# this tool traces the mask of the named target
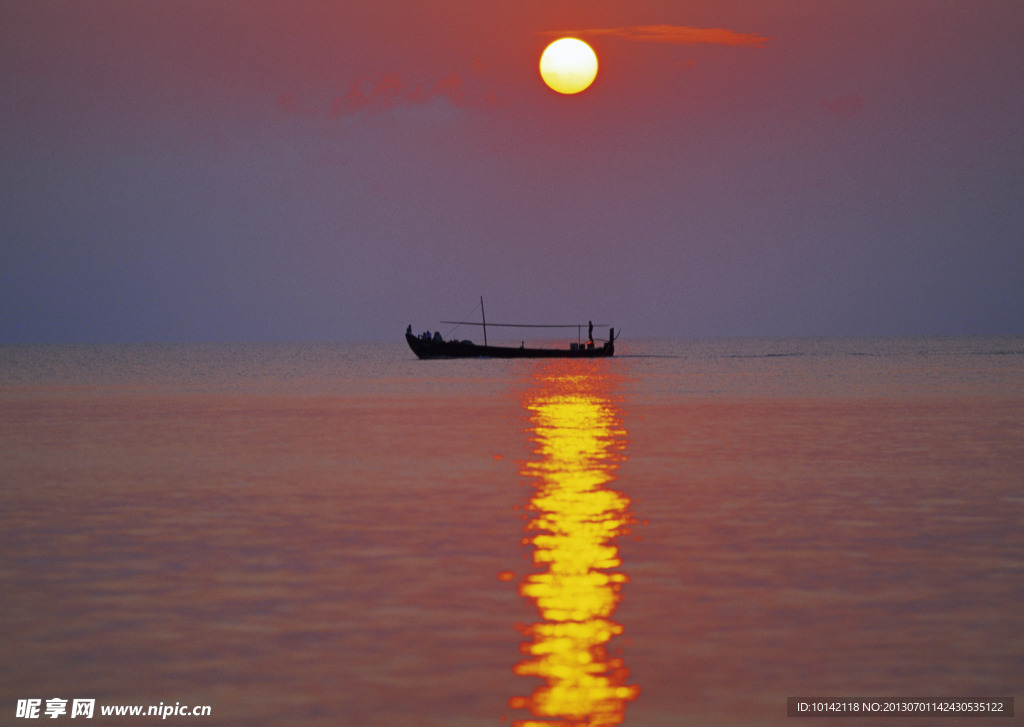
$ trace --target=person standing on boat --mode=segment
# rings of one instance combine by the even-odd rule
[[[588,330],[588,347],[592,348],[594,343],[593,338],[593,325],[592,321],[589,321]]]

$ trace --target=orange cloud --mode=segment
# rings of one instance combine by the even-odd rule
[[[731,46],[763,47],[770,38],[750,33],[740,33],[720,28],[696,28],[685,26],[659,24],[655,25],[632,26],[615,28],[597,28],[563,32],[567,34],[582,35],[605,35],[619,37],[635,41],[688,45],[709,44]],[[564,34],[551,32],[546,34],[555,35]]]

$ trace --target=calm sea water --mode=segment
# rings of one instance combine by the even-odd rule
[[[210,705],[208,717],[169,717],[168,723],[227,725],[784,725],[787,697],[980,699],[1024,696],[1024,337],[620,343],[619,356],[605,361],[417,361],[403,345],[168,345],[0,347],[0,723],[14,724],[19,699],[68,699],[96,699],[94,724],[125,724],[134,718],[101,716],[102,705]],[[871,724],[935,724],[934,720],[875,718]]]

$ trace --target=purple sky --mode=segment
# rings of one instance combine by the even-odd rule
[[[918,0],[534,2],[368,2],[129,0],[0,0],[0,342],[311,340],[398,340],[408,323],[418,331],[471,313],[483,294],[490,320],[561,323],[592,320],[615,324],[628,338],[823,335],[1024,333],[1024,2]],[[577,35],[593,45],[601,64],[594,86],[578,96],[559,96],[543,85],[536,67],[544,45],[562,34]]]

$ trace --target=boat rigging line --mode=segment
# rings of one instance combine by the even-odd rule
[[[441,324],[456,326],[449,331],[448,337],[461,325],[476,326],[483,327],[484,346],[488,345],[487,340],[487,327],[530,328],[554,328],[567,329],[576,328],[578,332],[578,340],[582,343],[582,329],[585,325],[591,327],[608,328],[611,324],[594,324],[590,322],[586,324],[579,323],[575,324],[534,324],[486,323],[483,299],[481,295],[478,307],[481,313],[481,322],[441,320]],[[595,341],[605,341],[609,339],[594,338]]]

